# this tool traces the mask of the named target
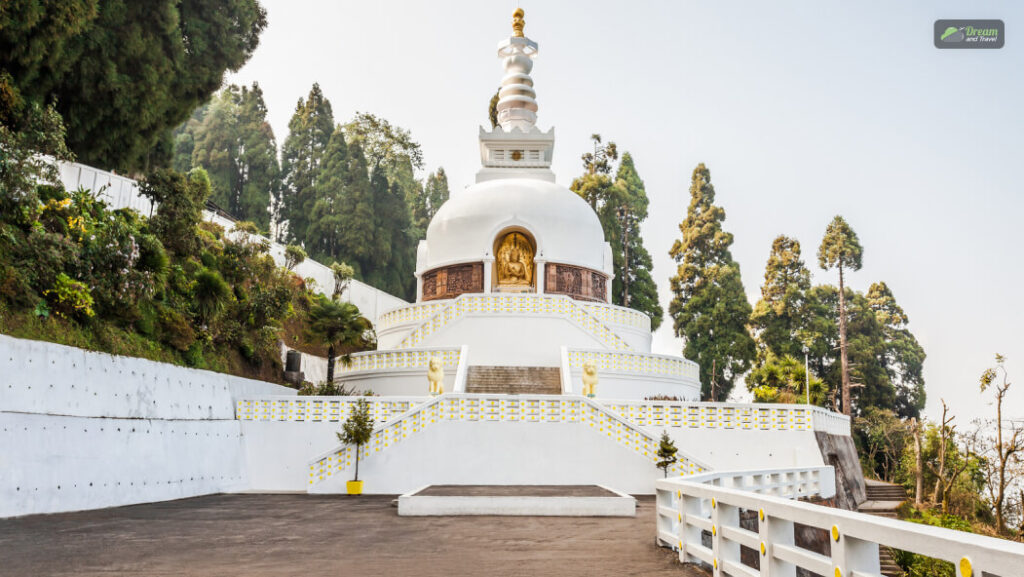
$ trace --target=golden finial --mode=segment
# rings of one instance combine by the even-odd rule
[[[524,37],[524,31],[525,22],[524,17],[525,13],[522,8],[517,8],[513,15],[513,28],[515,37]]]

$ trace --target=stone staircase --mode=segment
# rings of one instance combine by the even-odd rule
[[[547,367],[495,366],[469,366],[467,375],[466,388],[466,393],[501,394],[544,394],[559,395],[562,391],[560,369]]]
[[[905,489],[901,486],[870,479],[865,479],[867,499],[859,506],[858,511],[863,513],[895,519],[897,515],[896,509],[909,498]],[[883,575],[887,577],[903,577],[904,573],[893,559],[891,551],[888,547],[880,546],[879,550],[880,568]]]

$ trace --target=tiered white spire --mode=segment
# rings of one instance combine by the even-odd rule
[[[498,47],[498,56],[502,59],[505,75],[502,80],[497,106],[499,123],[505,131],[510,131],[514,128],[529,132],[536,122],[538,108],[533,80],[530,75],[534,58],[538,51],[537,43],[524,36],[523,29],[525,24],[523,11],[520,7],[513,15],[513,35],[500,43]]]
[[[538,48],[537,43],[524,36],[523,29],[525,22],[523,9],[517,9],[513,16],[513,35],[498,43],[498,55],[502,62],[505,72],[498,95],[497,110],[497,126],[491,131],[480,128],[481,161],[484,168],[477,174],[477,182],[501,178],[537,178],[554,182],[554,176],[550,169],[553,153],[554,137],[553,128],[544,133],[536,127],[538,105],[533,81],[530,75]]]

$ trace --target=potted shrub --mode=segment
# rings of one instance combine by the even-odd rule
[[[346,486],[348,495],[362,495],[363,483],[358,477],[361,447],[371,439],[374,425],[370,412],[370,407],[366,400],[361,398],[357,402],[352,412],[343,425],[342,432],[337,433],[338,439],[346,445],[355,445],[356,449],[355,472],[353,480],[347,482]]]

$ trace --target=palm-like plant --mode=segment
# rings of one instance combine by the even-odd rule
[[[347,351],[370,348],[375,343],[371,322],[360,314],[359,308],[350,303],[333,301],[321,295],[317,302],[310,308],[307,336],[328,348],[328,362],[327,383],[334,383],[334,366],[337,349],[341,348]],[[341,360],[347,365],[350,361],[350,356],[346,351]]]

